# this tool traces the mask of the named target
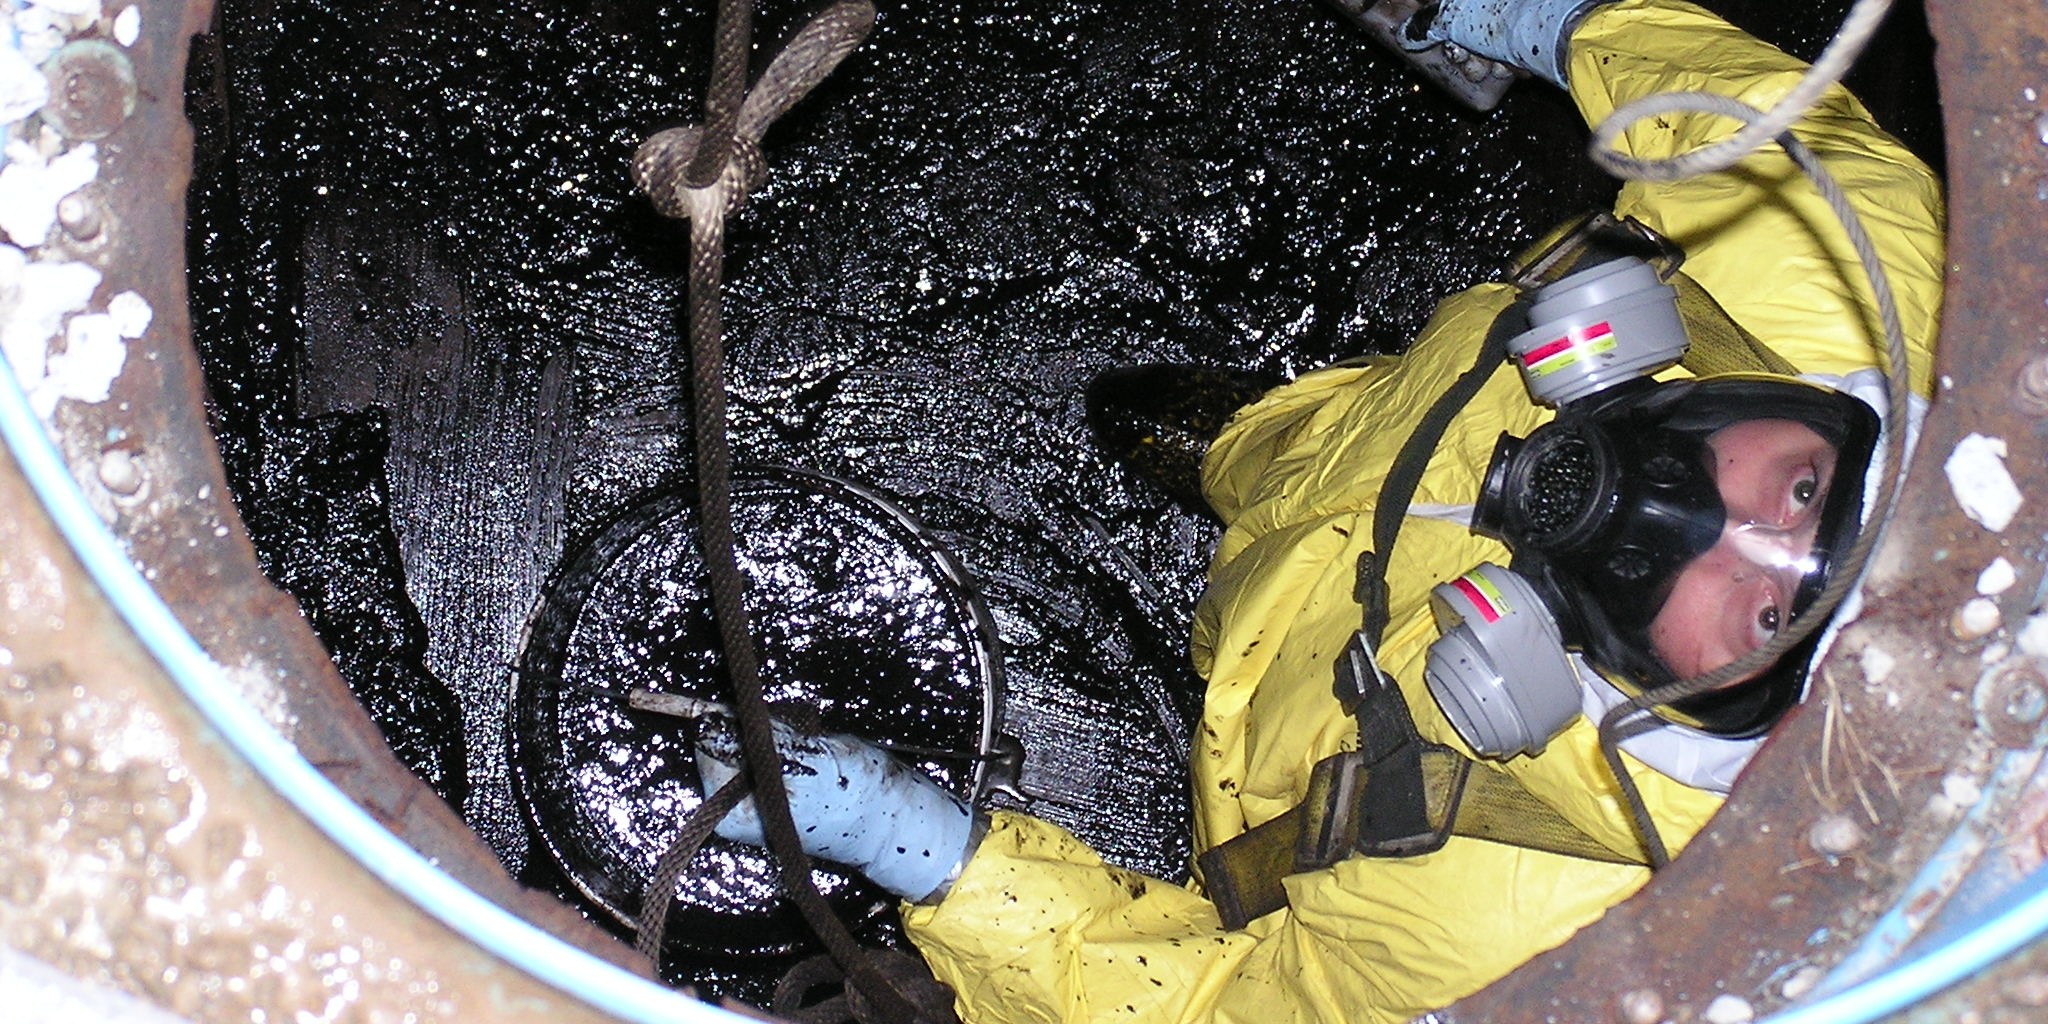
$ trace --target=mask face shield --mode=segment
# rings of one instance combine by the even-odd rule
[[[1557,615],[1567,643],[1625,692],[1634,693],[1719,668],[1763,644],[1813,602],[1861,526],[1863,476],[1876,442],[1877,417],[1849,396],[1786,378],[1740,376],[1658,384],[1644,381],[1569,407],[1526,439],[1503,437],[1488,472],[1474,526],[1510,545],[1516,571],[1529,577]],[[1801,647],[1761,674],[1676,705],[1666,716],[1726,737],[1752,735],[1766,729],[1798,699],[1809,647]]]
[[[1841,454],[1809,426],[1789,419],[1750,420],[1721,429],[1708,442],[1727,518],[1721,537],[1677,572],[1648,630],[1652,648],[1677,679],[1695,676],[1729,663],[1764,643],[1812,603],[1825,583],[1838,546],[1823,538],[1821,528]]]

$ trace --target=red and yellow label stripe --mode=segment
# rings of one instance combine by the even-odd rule
[[[1541,377],[1614,349],[1616,342],[1610,323],[1604,321],[1590,326],[1573,329],[1562,337],[1531,350],[1520,357],[1524,371]]]
[[[1512,610],[1501,593],[1492,582],[1479,573],[1475,571],[1464,574],[1451,583],[1478,612],[1482,619],[1489,624],[1495,622]]]

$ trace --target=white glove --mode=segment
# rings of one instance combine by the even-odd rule
[[[867,742],[847,735],[803,737],[779,721],[773,725],[792,817],[805,853],[853,868],[883,888],[903,898],[923,902],[940,897],[970,855],[979,830],[972,810],[929,778]],[[734,722],[721,716],[703,718],[695,750],[698,769],[707,798],[741,770],[741,749]],[[716,833],[730,840],[764,847],[766,843],[751,795],[716,825]]]

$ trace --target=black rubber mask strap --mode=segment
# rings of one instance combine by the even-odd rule
[[[1376,649],[1383,637],[1391,617],[1384,578],[1389,557],[1421,479],[1448,426],[1506,360],[1508,340],[1528,328],[1528,298],[1518,297],[1495,317],[1472,366],[1463,372],[1432,404],[1397,453],[1383,485],[1374,515],[1370,567],[1362,564],[1357,597],[1365,608],[1364,629]]]

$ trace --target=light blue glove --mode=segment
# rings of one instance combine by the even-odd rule
[[[1447,41],[1491,59],[1519,67],[1560,86],[1565,86],[1566,45],[1581,18],[1593,7],[1609,0],[1443,0],[1429,33],[1431,37]]]
[[[774,728],[791,812],[803,848],[809,855],[849,866],[897,896],[919,902],[936,902],[964,864],[982,831],[972,810],[928,777],[861,739],[843,735],[802,737],[779,721]],[[696,762],[707,797],[741,771],[742,757],[735,723],[721,716],[703,718],[696,748]],[[751,795],[716,825],[716,833],[730,840],[763,847],[766,843]]]

